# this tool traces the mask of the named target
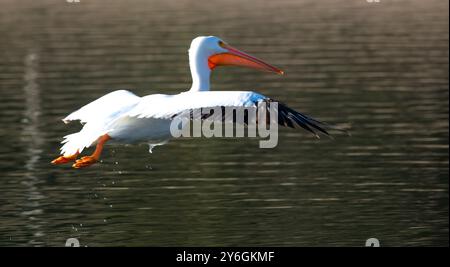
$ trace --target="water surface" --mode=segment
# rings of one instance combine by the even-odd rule
[[[63,0],[25,1],[0,0],[0,171],[0,246],[63,246],[67,238],[74,237],[86,246],[362,246],[367,238],[377,237],[383,246],[448,246],[449,160],[448,128],[449,54],[448,1],[383,1],[369,4],[366,0],[233,1],[113,1],[85,0],[71,4]],[[110,146],[105,150],[102,163],[87,169],[75,170],[65,166],[52,166],[48,163],[57,155],[62,136],[80,129],[78,124],[64,125],[60,120],[70,112],[113,90],[130,89],[138,95],[157,93],[176,93],[190,88],[187,52],[190,40],[197,35],[218,35],[231,44],[282,68],[287,73],[283,77],[244,69],[222,68],[213,73],[213,90],[254,90],[286,103],[293,108],[330,123],[351,123],[352,137],[336,136],[335,140],[313,138],[306,133],[281,128],[278,148],[268,150],[258,149],[258,140],[234,139],[195,139],[175,140],[149,154],[146,146]]]

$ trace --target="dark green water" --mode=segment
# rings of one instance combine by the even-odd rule
[[[86,246],[342,246],[362,246],[367,238],[377,237],[383,246],[448,246],[449,168],[449,104],[449,48],[448,1],[388,1],[369,3],[365,0],[243,1],[115,1],[83,0],[79,3],[68,3],[64,0],[42,1],[0,0],[0,246],[63,246],[67,238],[76,237]],[[149,154],[146,146],[107,147],[101,164],[82,170],[50,165],[50,160],[57,156],[62,136],[78,130],[80,125],[64,125],[60,120],[70,112],[104,94],[117,89],[130,89],[140,95],[156,93],[176,93],[190,88],[187,51],[191,38],[210,34],[220,36],[229,43],[280,67],[287,73],[284,77],[242,69],[217,69],[212,80],[213,90],[255,90],[286,103],[298,110],[331,123],[351,123],[353,137],[337,136],[335,140],[317,140],[302,132],[281,128],[279,147],[269,150],[259,149],[257,140],[227,139],[197,139],[175,140]]]

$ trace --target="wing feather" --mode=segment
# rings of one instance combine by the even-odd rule
[[[251,91],[209,91],[205,92],[188,92],[175,95],[152,95],[143,97],[139,104],[138,104],[127,113],[126,116],[141,118],[148,118],[171,119],[180,114],[192,114],[194,110],[205,109],[210,109],[218,107],[222,108],[222,116],[217,116],[213,114],[202,115],[201,119],[228,121],[236,122],[235,115],[231,118],[226,118],[223,111],[225,107],[232,107],[236,109],[243,108],[253,108],[258,109],[258,103],[263,102],[270,104],[276,101],[265,96]],[[319,121],[309,117],[288,107],[287,105],[278,102],[278,124],[282,126],[293,128],[301,127],[315,136],[319,137],[318,133],[330,136],[328,130],[332,130],[345,131],[338,128]],[[270,105],[266,105],[268,116],[270,110],[268,109]],[[245,118],[244,123],[249,123]],[[269,123],[268,118],[265,123]]]
[[[170,119],[174,116],[189,110],[204,108],[223,107],[250,107],[255,105],[258,101],[267,98],[262,95],[253,92],[243,91],[208,91],[206,92],[187,92],[175,95],[163,95],[157,94],[143,97],[139,104],[129,111],[127,115],[133,117],[144,118],[153,117],[151,118]]]
[[[66,123],[73,121],[78,120],[82,123],[86,123],[92,121],[101,121],[108,117],[114,116],[114,114],[118,112],[122,112],[126,107],[132,106],[138,103],[141,98],[130,92],[126,90],[118,90],[107,94],[88,104],[73,112],[62,120]]]

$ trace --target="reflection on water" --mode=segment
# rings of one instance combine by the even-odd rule
[[[27,227],[32,234],[33,238],[29,240],[29,245],[40,244],[35,242],[34,238],[38,238],[44,235],[41,231],[41,224],[39,217],[43,211],[40,207],[40,200],[44,198],[37,185],[39,181],[35,174],[36,165],[38,164],[41,157],[42,151],[40,147],[45,143],[41,132],[38,127],[40,112],[41,114],[39,88],[36,80],[38,77],[38,58],[37,54],[32,52],[25,57],[24,64],[24,80],[25,86],[24,86],[25,110],[22,122],[24,124],[22,132],[23,135],[21,141],[26,148],[25,156],[27,159],[24,166],[26,171],[24,173],[24,179],[22,183],[27,188],[25,193],[27,197],[22,204],[21,213],[27,223]]]
[[[0,94],[2,102],[0,109],[0,168],[3,174],[0,180],[0,246],[42,245],[63,246],[69,237],[79,238],[81,244],[90,246],[113,245],[141,246],[146,245],[295,245],[343,245],[362,246],[368,237],[377,237],[383,245],[448,245],[448,1],[384,1],[370,4],[365,1],[256,1],[143,1],[83,1],[71,4],[64,1],[23,1],[1,0],[0,5]],[[220,69],[213,74],[213,90],[257,90],[308,114],[332,123],[350,122],[353,126],[352,137],[337,136],[335,140],[316,140],[304,133],[281,129],[278,148],[270,150],[259,150],[257,140],[209,139],[175,140],[149,154],[146,146],[112,146],[105,151],[103,163],[85,170],[50,166],[49,161],[56,156],[62,135],[79,130],[79,125],[65,125],[59,121],[71,111],[112,90],[129,88],[140,95],[155,93],[175,93],[190,88],[190,78],[187,61],[187,49],[192,38],[204,34],[218,35],[233,45],[282,67],[287,76],[282,77],[241,69]]]

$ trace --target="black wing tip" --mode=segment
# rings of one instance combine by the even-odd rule
[[[322,122],[315,120],[311,123],[312,124],[316,127],[321,129],[324,131],[319,130],[319,133],[326,136],[332,140],[334,140],[336,139],[332,132],[339,132],[349,137],[353,136],[349,130],[351,128],[347,127],[343,128],[338,126],[327,124],[329,123]],[[318,133],[314,134],[317,135],[317,134]]]
[[[292,128],[296,128],[291,124],[293,123],[299,126],[309,132],[318,139],[320,139],[320,134],[327,136],[331,139],[335,140],[334,136],[329,131],[338,131],[343,133],[347,135],[347,136],[351,136],[350,130],[336,126],[334,126],[324,122],[319,121],[301,113],[294,110],[285,105],[286,104],[279,103],[278,107],[279,109],[278,113],[280,125]]]
[[[346,135],[349,137],[353,136],[352,135],[351,131],[350,133],[351,126],[348,126],[350,125],[339,127],[341,126],[335,126],[329,125],[324,123],[328,129],[330,129],[334,131],[337,131]]]

